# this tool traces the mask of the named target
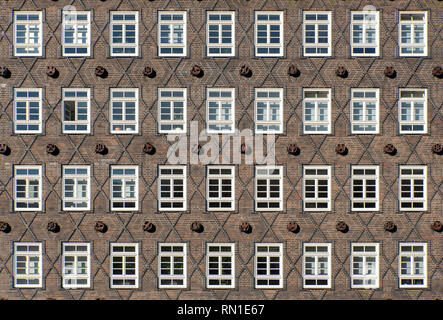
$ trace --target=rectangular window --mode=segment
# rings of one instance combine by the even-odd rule
[[[211,166],[207,166],[207,211],[226,211],[235,210],[235,166]]]
[[[255,129],[256,133],[260,133],[264,134],[268,133],[272,134],[283,133],[283,88],[268,89],[256,88],[255,91]]]
[[[254,271],[255,275],[255,288],[260,289],[274,289],[283,288],[283,245],[280,243],[255,243],[255,267]]]
[[[303,288],[331,288],[331,243],[306,243],[302,245],[304,250],[303,255]]]
[[[63,243],[62,254],[62,262],[63,288],[71,289],[80,288],[90,288],[90,243]]]
[[[303,14],[303,56],[331,56],[331,12],[320,12],[305,11]]]
[[[379,166],[365,166],[355,165],[351,166],[352,174],[352,183],[351,187],[352,201],[352,211],[379,211],[379,197],[378,193],[379,187]]]
[[[111,17],[110,22],[110,44],[111,56],[138,56],[138,11],[128,12],[114,11],[110,13]]]
[[[134,134],[138,133],[138,88],[125,89],[115,88],[111,88],[110,93],[111,96],[110,101],[111,132],[111,133],[118,134]]]
[[[90,166],[81,166],[67,165],[63,167],[63,210],[69,211],[90,210]]]
[[[303,167],[303,211],[331,211],[331,166],[315,166],[309,165]]]
[[[111,211],[134,211],[138,210],[138,166],[125,166],[115,165],[111,167]]]
[[[279,11],[271,12],[255,11],[255,56],[260,57],[266,57],[283,56],[283,12]]]
[[[379,243],[351,243],[351,287],[354,288],[370,289],[379,287]]]
[[[123,289],[130,288],[138,288],[138,261],[139,247],[138,243],[111,243],[110,276],[111,288]]]
[[[186,203],[186,166],[159,166],[158,185],[158,211],[185,211],[187,206]]]
[[[158,120],[159,128],[159,133],[185,133],[186,131],[187,90],[186,88],[173,89],[165,88],[159,88],[158,95],[159,97],[158,102],[159,122]]]
[[[363,89],[355,88],[351,90],[351,116],[352,134],[379,134],[379,89]]]
[[[186,267],[187,247],[186,243],[160,243],[159,246],[158,264],[159,280],[159,288],[187,288],[187,282],[186,275],[187,271]]]
[[[87,56],[91,55],[90,50],[91,33],[90,18],[90,11],[69,11],[67,12],[63,12],[62,40],[63,56]]]
[[[255,169],[255,211],[279,211],[283,210],[283,166],[278,166],[274,167],[272,166],[256,166]]]
[[[158,50],[159,56],[174,56],[178,57],[182,56],[186,56],[186,25],[187,13],[178,11],[159,11],[158,32]]]
[[[221,289],[228,288],[235,288],[235,244],[231,243],[207,243],[207,252],[206,256],[207,262],[207,288]]]
[[[40,243],[14,242],[14,288],[42,288],[42,244]]]
[[[417,12],[399,11],[399,50],[400,56],[427,56],[427,12]]]
[[[14,88],[14,129],[16,134],[34,134],[42,132],[42,88],[36,88],[28,89],[20,88]]]
[[[427,201],[426,192],[427,194],[426,180],[427,172],[426,174],[427,166],[400,166],[399,189],[399,211],[427,211]]]
[[[207,133],[233,133],[235,130],[234,118],[235,114],[235,88],[207,88]]]
[[[207,14],[207,56],[224,57],[231,56],[235,56],[235,12],[230,12],[208,11]]]
[[[14,169],[15,173],[14,178],[15,185],[14,200],[14,206],[15,211],[42,211],[42,166],[15,166]]]
[[[399,288],[427,288],[427,243],[400,243],[399,262]]]
[[[14,11],[14,56],[42,56],[42,27],[43,29],[42,20],[42,11]]]
[[[408,134],[427,133],[427,89],[399,89],[399,118],[400,134]]]
[[[379,56],[379,11],[355,11],[351,13],[351,40],[352,56],[358,56],[362,57],[367,56]]]
[[[79,134],[90,133],[90,88],[74,89],[70,89],[64,88],[63,91],[63,133],[74,134]]]
[[[303,133],[308,134],[331,134],[331,89],[303,89]]]

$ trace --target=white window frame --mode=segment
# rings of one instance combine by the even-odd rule
[[[379,89],[377,88],[369,88],[365,89],[361,88],[351,88],[351,130],[352,134],[379,134],[379,129]],[[363,117],[363,120],[357,120],[353,118],[357,115],[354,108],[354,103],[358,103],[362,104],[361,116]],[[368,113],[368,105],[375,104],[375,115],[373,115]],[[355,94],[363,93],[364,97],[355,97]],[[374,94],[375,92],[375,97],[366,97],[367,94]],[[362,130],[356,129],[355,126],[360,126],[364,127]],[[368,120],[368,117],[375,117],[375,121]],[[371,126],[375,126],[375,130],[370,129]]]
[[[254,37],[255,39],[255,57],[282,57],[284,54],[284,45],[283,47],[284,39],[284,32],[283,15],[283,11],[255,11]],[[266,26],[266,44],[258,44],[258,26]],[[278,43],[271,43],[271,26],[278,26],[280,35]],[[278,15],[280,20],[269,20],[269,15]],[[258,17],[260,15],[268,15],[268,20],[259,20]],[[269,53],[270,49],[276,49],[277,47],[280,53]],[[268,49],[268,53],[259,53],[259,49],[263,49]]]
[[[332,167],[329,165],[325,166],[309,165],[304,165],[303,168],[303,211],[331,211],[331,175]],[[318,180],[327,180],[327,189],[328,198],[323,198],[318,197],[319,190]],[[314,180],[314,189],[315,197],[307,199],[306,194],[307,180]],[[306,174],[306,170],[311,170],[309,169],[320,170],[327,170],[327,175],[320,175],[316,174],[314,175]],[[315,202],[316,206],[315,208],[308,208],[306,205],[307,202]],[[326,203],[328,207],[324,208],[317,208],[319,203]]]
[[[235,210],[235,166],[229,166],[207,165],[206,168],[206,195],[207,211],[231,211]],[[228,186],[223,184],[224,179],[229,181],[231,188],[230,192],[232,196],[228,197],[222,196],[223,188]],[[211,190],[211,180],[217,181],[217,191]],[[222,173],[222,170],[230,170],[231,173],[229,174]],[[217,197],[211,196],[211,192],[216,192],[219,196]],[[210,203],[214,203],[219,205],[219,207],[211,207]],[[228,207],[222,207],[221,204],[224,203],[231,205]],[[218,170],[219,173],[210,173],[211,170]]]
[[[283,211],[283,166],[255,166],[255,180],[254,178],[255,186],[254,200],[255,207],[255,211],[266,212]],[[277,191],[271,189],[271,180],[278,180],[279,183],[278,188],[279,197],[277,198],[271,196],[271,193],[275,193]],[[258,180],[265,180],[266,183],[264,191],[258,191],[259,187]],[[266,197],[258,197],[258,193],[266,193]],[[266,207],[259,207],[260,202],[268,206]],[[272,172],[279,171],[275,175],[270,173],[272,169]],[[278,204],[278,207],[271,207],[272,204]],[[268,173],[262,173],[258,171],[265,171]]]
[[[158,264],[158,287],[161,289],[178,289],[187,287],[187,243],[172,243],[166,242],[164,243],[159,243]],[[163,257],[171,259],[169,263],[171,267],[170,274],[164,275],[161,274],[161,270],[162,260]],[[173,266],[177,264],[176,259],[177,257],[181,257],[183,261],[183,274],[173,274],[174,270]],[[171,251],[162,251],[162,247],[182,247],[182,251],[173,252],[173,248]],[[173,281],[175,280],[182,281],[182,284],[162,284],[162,280],[169,281]]]
[[[138,11],[110,11],[110,28],[109,26],[110,34],[109,38],[110,42],[110,56],[115,57],[124,56],[122,57],[133,56],[138,56],[139,52],[138,37],[139,37],[138,30],[138,26],[139,20],[138,15]],[[122,43],[114,43],[113,33],[114,32],[121,32]],[[126,32],[134,32],[135,43],[127,43],[127,39]],[[124,20],[115,20],[113,17],[117,15],[124,15]],[[126,20],[127,15],[134,15],[136,19],[132,20]],[[114,53],[114,49],[123,49],[123,52],[117,53]],[[113,30],[114,26],[121,26],[122,30]],[[132,53],[128,53],[124,52],[127,49],[132,49],[135,51]],[[134,30],[127,30],[127,27],[133,25],[135,26]]]
[[[139,207],[139,169],[138,165],[112,165],[110,169],[111,171],[110,196],[110,203],[111,211],[138,211]],[[128,182],[134,181],[134,192],[135,197],[127,196],[128,190],[127,191],[128,183]],[[122,182],[120,191],[114,191],[115,183],[116,180],[120,180]],[[114,170],[122,170],[125,172],[122,174],[114,174]],[[135,174],[126,174],[126,170],[135,170]],[[121,193],[121,197],[114,197],[114,193]],[[114,204],[121,203],[124,205],[122,207],[118,207]],[[134,207],[126,207],[127,204],[134,204]],[[128,187],[132,187],[130,183]],[[133,191],[129,190],[129,194]]]
[[[426,56],[428,55],[428,36],[427,32],[428,26],[427,28],[428,20],[428,11],[399,11],[398,14],[399,21],[398,22],[398,29],[399,41],[398,39],[399,47],[399,56],[409,57]],[[402,26],[409,25],[411,26],[411,44],[402,44]],[[423,44],[415,43],[414,36],[415,30],[417,25],[423,25],[423,34],[424,42]],[[401,21],[403,13],[404,15],[412,14],[424,14],[424,21]],[[424,53],[402,53],[402,48],[419,48],[423,48]]]
[[[283,243],[255,243],[254,269],[255,289],[276,289],[283,288]],[[271,265],[277,262],[271,262],[271,258],[278,258],[279,262],[278,263],[279,275],[270,275]],[[266,275],[258,275],[258,263],[266,263]],[[273,251],[269,252],[269,247],[278,247],[278,252]],[[258,251],[259,247],[267,247],[267,251]],[[266,262],[259,262],[257,258],[265,258]],[[270,281],[278,281],[278,284],[269,284],[269,280]],[[259,281],[263,281],[268,282],[268,284],[259,284]]]
[[[399,124],[399,134],[422,134],[427,133],[427,99],[427,89],[421,88],[400,88],[399,91],[398,114]],[[411,120],[402,120],[402,112],[403,108],[402,106],[403,102],[410,104],[410,110]],[[414,107],[416,103],[423,103],[423,120],[415,120],[416,112],[418,108]],[[402,97],[403,92],[423,93],[423,98],[407,97]],[[423,126],[423,130],[417,130],[413,129],[409,130],[404,130],[402,125],[408,125],[412,126],[421,125]]]
[[[368,166],[370,165],[351,165],[351,211],[379,211],[379,165]],[[375,191],[369,190],[372,186],[368,184],[368,180],[375,180]],[[375,193],[375,198],[367,197],[368,192]],[[367,170],[375,170],[375,174],[366,174]],[[366,205],[370,203],[375,203],[373,208],[370,207],[366,208]],[[355,173],[354,170],[362,170],[365,171],[361,174]],[[355,197],[355,192],[363,194],[361,197]],[[365,207],[355,207],[356,203],[362,204]],[[356,180],[361,180],[363,184],[357,185]],[[358,187],[362,189],[360,190],[356,191],[353,189]]]
[[[206,112],[207,114],[207,133],[235,133],[235,88],[207,88]],[[211,116],[210,111],[212,109],[210,105],[212,103],[217,104],[216,111],[217,120],[211,120],[210,117]],[[224,105],[230,105],[230,120],[225,120],[223,119],[225,115],[223,112],[225,110]],[[222,126],[226,125],[230,126],[230,130],[218,129],[210,128],[211,125]],[[230,93],[231,97],[222,97],[222,93]],[[211,93],[218,93],[218,97],[211,97]]]
[[[90,253],[90,243],[70,242],[63,242],[62,245],[62,284],[63,288],[67,289],[88,288],[90,287],[91,268],[90,265],[91,260]],[[79,261],[77,259],[81,257],[86,257],[86,262],[84,267],[82,264],[82,269],[85,268],[86,270],[86,274],[78,274]],[[68,268],[66,265],[66,257],[73,257],[74,259],[72,265],[74,266]],[[86,246],[86,251],[79,251],[77,250],[79,246]],[[75,250],[71,251],[67,251],[65,247],[74,246]],[[86,284],[78,284],[77,281],[80,280],[86,280]],[[73,273],[67,273],[68,270],[73,271]],[[69,281],[73,281],[75,283],[66,283]]]
[[[158,88],[158,133],[186,133],[187,129],[187,88]],[[176,108],[172,105],[176,102],[183,102],[183,119],[181,120],[162,120],[162,110],[161,104],[163,101],[170,102],[170,111],[171,119],[173,119],[176,115],[174,109]],[[174,91],[178,92],[182,92],[183,96],[181,97],[172,97],[174,96],[166,97],[162,97],[162,92],[172,91],[172,96]],[[183,126],[183,128],[173,129],[162,129],[162,125],[174,125]]]
[[[418,288],[427,288],[427,243],[415,242],[400,242],[399,245],[399,257],[398,255],[399,267],[398,274],[399,288],[409,288],[413,289]],[[412,260],[414,265],[410,267],[410,272],[406,274],[402,274],[402,259],[404,256],[405,258],[409,257],[412,265]],[[416,269],[416,258],[423,258],[423,275],[417,274]],[[408,281],[408,280],[412,281],[422,280],[423,284],[403,284],[403,280]],[[414,252],[414,247],[419,247],[423,247],[423,251]],[[403,250],[403,247],[411,247],[412,251]]]
[[[42,242],[14,242],[14,288],[43,288],[42,263]],[[18,274],[18,263],[24,263],[24,266],[20,269],[25,269],[23,274]],[[39,282],[36,284],[29,284],[29,281],[34,281],[36,280]],[[21,280],[26,281],[26,284],[20,284],[17,282]],[[37,247],[39,250],[30,250],[29,251],[30,247]],[[19,247],[26,247],[26,250],[21,251]],[[39,261],[31,261],[31,259],[35,259],[36,257]],[[18,261],[19,256],[22,260],[24,257],[24,261]],[[39,273],[32,273],[33,269]],[[34,265],[37,262],[37,266]]]
[[[331,243],[304,243],[303,246],[303,288],[316,289],[331,288],[332,282],[331,257]],[[319,258],[324,258],[327,257],[327,274],[323,275],[319,274],[320,268],[319,262]],[[314,258],[314,265],[313,269],[315,274],[309,275],[306,273],[307,269],[307,265],[306,258]],[[327,284],[306,284],[306,281],[312,281],[310,280],[319,281],[327,281]],[[327,247],[327,252],[317,252],[318,247]],[[308,252],[306,247],[316,247],[316,252]]]
[[[351,11],[351,19],[350,36],[351,52],[351,56],[360,57],[370,57],[379,56],[379,11],[371,11]],[[360,26],[361,28],[362,39],[362,43],[354,43],[354,26]],[[374,26],[375,36],[375,43],[367,43],[367,35],[368,29]],[[366,49],[370,49],[372,48],[376,49],[374,53],[355,53],[353,49],[363,49],[364,52]],[[363,15],[363,20],[355,20],[354,17],[356,15]]]
[[[399,165],[399,178],[398,182],[399,188],[399,211],[427,211],[427,166],[411,165]],[[415,180],[423,179],[423,198],[413,196],[415,192],[420,192],[420,190],[414,191],[416,187],[420,188],[419,184],[416,186]],[[409,180],[410,184],[410,191],[404,191],[408,193],[412,193],[410,197],[404,197],[402,190],[402,180]],[[422,203],[423,207],[419,208],[414,208],[414,203]],[[405,203],[411,203],[411,208],[406,208],[401,205]],[[423,170],[423,174],[414,174],[414,170]],[[412,170],[412,174],[402,173],[402,170]]]
[[[15,165],[14,168],[14,211],[42,211],[42,170],[43,170],[41,165]],[[26,193],[26,197],[19,200],[17,193],[18,193],[17,188],[18,187],[17,182],[19,180],[25,180],[26,184],[24,193]],[[34,181],[38,181],[38,198],[30,197],[29,194],[31,193],[30,188],[30,181]],[[33,170],[37,169],[39,173],[34,175],[26,174],[27,175],[18,174],[17,171],[23,169],[28,170]],[[38,207],[24,208],[18,208],[17,204],[22,202],[26,203],[28,207],[30,203],[34,203],[38,204]]]
[[[62,55],[65,57],[83,57],[91,55],[91,11],[63,11],[62,14]],[[71,44],[65,43],[65,30],[68,26],[74,28],[73,35],[73,43]],[[86,26],[86,43],[78,43],[78,29]],[[86,48],[86,53],[66,53],[65,50],[70,48],[74,48],[75,50],[83,48]],[[84,15],[85,13],[87,16],[87,20],[77,20],[77,15]],[[75,15],[75,18],[69,16],[71,15]]]
[[[310,57],[310,56],[314,57],[331,56],[332,48],[332,34],[331,30],[332,12],[330,11],[303,11],[303,56],[306,57]],[[327,22],[328,28],[328,44],[319,44],[318,41],[318,26],[326,24]],[[309,45],[306,41],[306,25],[314,25],[315,39],[315,43]],[[312,20],[306,20],[306,15],[310,14],[321,15],[325,14],[328,16],[328,20],[321,20],[320,22],[316,19],[314,23]],[[327,48],[327,53],[307,53],[306,50],[308,48],[314,48],[318,49],[323,48]]]
[[[63,211],[81,211],[90,210],[90,184],[91,170],[90,165],[65,165],[62,167],[63,173],[62,187]],[[66,197],[66,187],[67,185],[66,180],[71,179],[74,181],[72,193],[75,195],[72,197]],[[81,191],[81,186],[79,183],[80,180],[86,180],[86,197],[79,197],[75,196]],[[87,173],[85,174],[80,174],[76,172],[75,174],[66,173],[65,170],[67,169],[73,169],[77,171],[79,169],[86,169]],[[67,207],[66,204],[68,202],[73,202],[77,204],[73,207]],[[83,207],[76,206],[81,202],[85,202],[87,206]]]
[[[331,124],[332,120],[331,103],[331,89],[311,88],[304,88],[303,91],[303,134],[331,134]],[[320,115],[319,112],[319,103],[327,103],[327,120],[318,120]],[[312,116],[315,120],[306,120],[306,103],[314,103],[314,112]],[[307,92],[326,92],[328,96],[327,98],[319,97],[311,98],[313,97],[306,97]],[[318,126],[327,126],[327,130],[307,130],[306,127],[307,125]]]
[[[351,244],[351,259],[350,263],[351,277],[351,288],[358,289],[374,289],[379,288],[379,243],[363,243],[355,242]],[[360,266],[362,270],[362,274],[356,274],[354,269],[359,269]],[[354,281],[361,281],[364,283],[360,284],[354,283]],[[367,250],[369,247],[373,247],[374,251]],[[363,261],[355,261],[360,258]],[[367,260],[374,259],[374,262]],[[369,281],[373,281],[373,284],[369,283]],[[359,247],[363,247],[361,251]],[[370,273],[373,269],[374,273]],[[373,267],[370,266],[373,264]]]
[[[13,38],[14,56],[18,57],[23,56],[43,56],[43,34],[42,11],[14,11]],[[25,43],[17,43],[17,25],[24,25],[25,29],[25,33],[24,37],[25,39]],[[30,40],[31,37],[30,28],[38,26],[38,43],[31,43]],[[22,20],[17,21],[17,15],[28,15],[26,22]],[[37,20],[28,20],[29,15],[38,15],[39,19]],[[24,53],[18,53],[16,49],[23,48],[28,52]],[[29,53],[29,49],[30,50],[35,49],[33,48],[38,48],[38,53]]]
[[[255,88],[255,99],[254,103],[255,121],[255,133],[266,134],[283,134],[283,88]],[[258,120],[258,106],[259,102],[265,104],[266,106],[264,117],[265,120]],[[278,120],[271,120],[272,115],[271,112],[275,108],[271,108],[271,104],[272,105],[279,103],[278,114]],[[278,125],[278,130],[269,129],[269,126],[275,126]],[[269,97],[270,94],[275,94],[278,93],[279,97],[277,98],[273,97]],[[260,93],[265,93],[268,97],[259,97]],[[261,126],[268,126],[267,130],[258,127]]]
[[[14,132],[17,134],[38,134],[42,133],[42,88],[14,88]],[[26,120],[17,120],[17,103],[25,103],[26,105],[25,110],[26,108]],[[31,120],[30,118],[31,114],[30,110],[31,108],[30,103],[38,103],[38,120]],[[38,125],[38,130],[25,129],[27,130],[16,129],[20,125],[24,125],[28,127]],[[22,92],[26,92],[27,97],[18,97],[18,94]],[[30,97],[29,94],[31,92],[38,93],[38,97]]]
[[[158,57],[183,57],[187,55],[187,12],[185,11],[163,10],[165,11],[158,11]],[[177,25],[182,25],[183,29],[183,44],[177,44],[171,43],[174,33],[172,28]],[[170,25],[170,36],[167,44],[161,44],[161,27],[164,25]],[[176,15],[183,14],[183,20],[165,20],[166,22],[161,22],[161,16],[165,14]],[[184,52],[180,53],[163,53],[161,52],[163,48],[171,48],[171,52],[175,48],[182,48]]]
[[[206,250],[206,287],[209,289],[222,289],[235,288],[235,243],[207,243]],[[230,275],[223,275],[223,269],[230,269]],[[213,247],[218,247],[218,251],[211,251],[210,248]],[[210,270],[217,270],[217,274],[210,274]],[[229,251],[222,251],[222,247],[229,248]],[[215,281],[220,284],[211,284],[211,281]],[[225,280],[228,284],[222,284]],[[230,267],[227,266],[229,263]]]
[[[111,133],[116,134],[139,134],[139,122],[138,118],[139,112],[139,88],[110,88],[110,108],[109,112],[110,116],[110,129]],[[122,112],[121,115],[123,120],[113,120],[114,114],[114,103],[120,103]],[[128,116],[127,109],[127,103],[134,103],[134,120],[127,120],[126,117]],[[113,97],[117,93],[122,93],[124,97]],[[135,97],[128,97],[125,95],[129,93],[133,93]],[[134,130],[130,129],[134,125]]]
[[[159,165],[158,170],[158,211],[187,211],[187,167],[184,165],[180,166],[168,165]],[[181,198],[177,197],[173,195],[175,186],[174,180],[182,179],[183,183],[183,197]],[[161,182],[162,179],[169,180],[170,191],[165,191],[172,195],[169,197],[162,197]],[[182,174],[176,174],[172,173],[174,169],[178,169],[182,170]],[[171,173],[167,175],[161,172],[165,169],[171,170]],[[163,204],[166,203],[170,203],[172,207],[164,207]],[[174,204],[182,204],[182,207],[173,207]]]
[[[208,57],[230,57],[235,56],[235,11],[207,11],[206,20],[206,52]],[[224,32],[223,27],[227,25],[231,27],[231,43],[223,43],[222,38],[223,40],[222,33]],[[210,26],[214,26],[217,27],[218,37],[218,43],[210,43]],[[210,20],[210,15],[231,15],[231,20],[222,20],[221,18],[218,20]],[[211,49],[217,49],[221,50],[228,48],[232,51],[229,53],[218,53],[210,52]]]
[[[139,269],[138,265],[139,251],[139,243],[116,243],[111,243],[110,250],[110,287],[118,289],[127,289],[138,288],[139,284]],[[134,274],[127,274],[127,264],[132,264],[132,262],[127,262],[128,258],[134,260],[133,264],[135,269]],[[121,265],[122,274],[115,274],[114,264]],[[134,281],[134,284],[115,284],[114,281]],[[133,252],[125,251],[125,249],[133,246],[134,250]],[[122,247],[124,251],[115,251],[115,247]],[[122,261],[117,261],[118,258]]]
[[[91,118],[91,108],[90,104],[91,96],[90,88],[62,88],[62,119],[63,133],[70,134],[89,134],[91,131],[91,124],[90,126]],[[65,101],[73,101],[75,104],[75,114],[76,120],[65,120]],[[78,102],[82,103],[86,102],[87,111],[86,115],[88,120],[78,120]],[[79,125],[86,125],[86,130],[77,130],[79,129],[71,130],[64,127],[68,125],[73,125],[77,127]],[[75,92],[76,97],[65,97],[66,92]],[[82,91],[86,92],[86,97],[77,97],[77,93]]]

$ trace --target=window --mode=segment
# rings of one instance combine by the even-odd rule
[[[352,173],[352,184],[351,188],[352,198],[352,211],[378,211],[379,209],[378,191],[379,177],[379,166],[365,166],[355,165],[351,167]]]
[[[158,185],[158,207],[159,211],[182,211],[186,210],[186,166],[159,166]]]
[[[207,243],[207,253],[206,257],[207,261],[207,288],[218,288],[222,289],[227,288],[235,288],[235,261],[234,257],[235,249],[235,245],[230,243]]]
[[[400,89],[399,110],[399,120],[400,132],[402,134],[408,134],[427,133],[427,89]]]
[[[274,166],[256,166],[255,169],[255,211],[279,211],[283,209],[283,166],[272,167]]]
[[[63,281],[63,288],[71,289],[78,288],[88,288],[90,285],[90,243],[63,243],[62,265]]]
[[[14,288],[42,288],[42,243],[36,243],[16,242],[14,245]]]
[[[42,132],[42,89],[40,88],[31,89],[15,88],[14,91],[14,127],[15,133],[22,134],[34,134]]]
[[[186,113],[187,105],[186,107],[187,92],[187,88],[179,89],[168,89],[164,88],[159,90],[158,110],[159,114],[159,133],[186,133]]]
[[[426,194],[427,190],[426,185],[426,174],[427,166],[400,166],[399,189],[399,203],[400,211],[423,211],[427,210],[427,205]]]
[[[84,133],[90,133],[90,88],[78,89],[68,89],[64,88],[63,91],[63,133],[79,134]]]
[[[356,89],[351,89],[351,116],[352,134],[379,134],[379,89]]]
[[[306,134],[331,134],[331,89],[303,89],[303,132]]]
[[[400,56],[427,56],[427,12],[417,12],[399,11],[399,44]]]
[[[267,56],[271,57],[274,56],[283,56],[283,12],[275,11],[276,12],[271,12],[255,11],[255,54],[257,57],[262,56],[266,57]]]
[[[159,252],[158,259],[159,263],[158,267],[159,273],[159,288],[187,288],[186,269],[186,265],[187,247],[185,243],[159,243]]]
[[[235,166],[207,166],[207,211],[226,211],[235,210]]]
[[[351,12],[351,40],[352,56],[358,56],[362,57],[367,56],[379,56],[379,11],[358,11],[356,12]]]
[[[15,211],[42,211],[42,172],[41,174],[42,166],[15,166],[14,168],[15,174],[14,178],[15,184],[15,192],[14,197]]]
[[[138,252],[139,252],[137,243],[111,243],[111,258],[110,267],[111,275],[110,273],[111,288],[123,289],[128,288],[138,288]]]
[[[234,118],[235,114],[235,88],[207,88],[207,133],[233,133],[235,130]]]
[[[14,56],[42,56],[42,12],[40,11],[33,12],[23,11],[14,11]]]
[[[62,40],[63,56],[90,56],[90,43],[91,37],[90,32],[90,11],[72,11],[70,12],[63,12],[63,27]]]
[[[331,243],[306,243],[302,245],[304,249],[303,256],[303,288],[331,288]]]
[[[303,14],[303,56],[331,56],[331,12],[317,12],[305,11]]]
[[[114,88],[110,90],[111,99],[110,103],[111,127],[111,133],[118,134],[133,134],[138,133],[138,88],[126,89]]]
[[[330,188],[331,180],[331,166],[310,166],[304,166],[303,171],[303,183],[304,187],[303,194],[303,211],[331,211],[331,186]]]
[[[360,288],[367,289],[379,287],[379,243],[351,243],[351,288]]]
[[[283,245],[280,243],[255,243],[255,288],[260,289],[272,289],[283,288]]]
[[[399,288],[427,288],[427,243],[400,243],[399,264]]]
[[[110,42],[111,56],[138,56],[138,11],[131,12],[127,12],[115,11],[110,13],[111,14],[110,29]]]
[[[235,12],[227,12],[209,11],[207,14],[207,56],[223,57],[235,55]]]
[[[269,134],[282,133],[283,131],[283,88],[278,88],[276,89],[255,89],[255,129],[256,133],[271,133]]]
[[[90,166],[80,166],[68,165],[63,167],[63,210],[75,211],[82,210],[90,210]]]
[[[138,210],[138,166],[124,166],[116,165],[111,167],[111,210],[116,211],[133,211]]]
[[[158,35],[159,39],[158,49],[159,51],[159,56],[186,56],[186,12],[173,11],[159,11]]]

